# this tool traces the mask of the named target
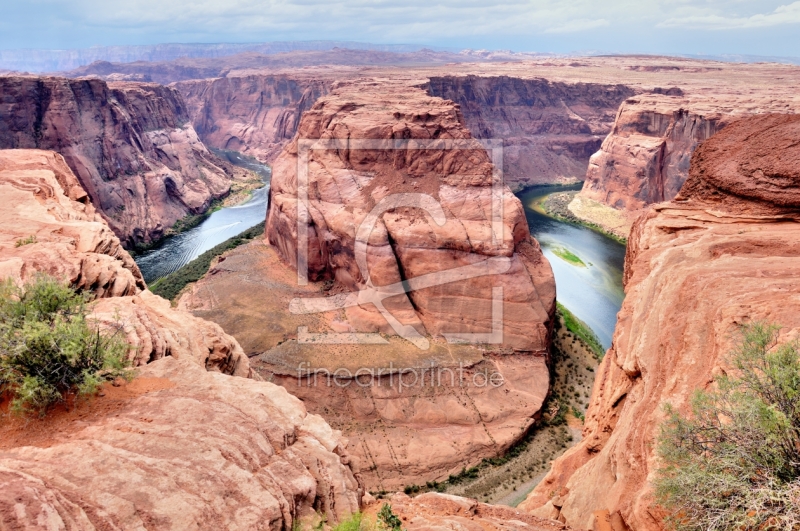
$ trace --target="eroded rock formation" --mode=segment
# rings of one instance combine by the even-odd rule
[[[411,498],[403,494],[398,493],[391,498],[392,511],[400,517],[403,523],[403,528],[412,531],[444,530],[471,531],[564,531],[571,529],[558,521],[532,516],[523,511],[506,506],[484,504],[471,499],[436,493],[427,493]]]
[[[591,529],[597,519],[608,520],[614,529],[662,529],[661,512],[654,506],[650,480],[657,466],[654,447],[666,402],[685,412],[693,389],[711,386],[714,375],[725,369],[725,356],[733,346],[740,325],[758,320],[781,324],[780,342],[800,338],[800,302],[797,298],[797,283],[800,267],[800,115],[767,115],[736,121],[701,145],[692,157],[690,176],[675,201],[656,205],[635,223],[629,242],[625,271],[626,299],[619,314],[613,344],[603,360],[593,390],[582,441],[553,463],[553,468],[521,507],[540,515],[561,518],[576,528]]]
[[[586,197],[621,210],[637,211],[650,204],[673,200],[689,175],[690,160],[696,147],[731,122],[748,115],[770,112],[787,112],[795,107],[788,99],[732,96],[715,98],[707,96],[687,97],[683,95],[651,94],[629,98],[621,106],[612,131],[603,142],[601,148],[590,160],[581,196]]]
[[[130,354],[135,365],[142,365],[166,356],[192,359],[208,369],[246,377],[253,376],[246,356],[237,342],[217,325],[172,309],[169,302],[147,291],[138,268],[128,253],[122,248],[118,239],[95,210],[78,181],[61,156],[53,152],[37,150],[0,150],[0,188],[4,200],[0,206],[0,216],[4,220],[0,229],[0,278],[12,278],[19,282],[31,281],[38,273],[45,273],[93,294],[97,299],[92,305],[92,317],[108,328],[121,330],[133,348]]]
[[[345,143],[309,153],[309,188],[310,222],[301,226],[308,236],[308,286],[297,285],[297,162],[299,142],[294,140],[274,163],[267,236],[272,243],[254,242],[223,255],[207,276],[180,299],[178,307],[215,322],[239,340],[262,376],[283,385],[349,437],[349,452],[358,460],[366,485],[375,491],[443,478],[506,449],[524,434],[537,416],[549,387],[547,359],[555,293],[552,271],[529,232],[520,204],[507,187],[498,186],[497,241],[492,241],[492,184],[495,174],[488,153],[471,138],[455,103],[430,96],[412,84],[364,80],[340,86],[304,114],[297,136]],[[494,273],[415,288],[407,295],[403,290],[384,300],[385,309],[424,344],[423,349],[400,336],[372,303],[346,304],[316,313],[304,313],[309,297],[330,305],[367,286],[366,274],[378,288],[477,264],[479,268],[498,262],[503,266]],[[361,241],[369,244],[357,249],[355,233],[372,208],[399,197],[412,198],[437,216],[438,222],[422,209],[401,205],[375,216],[375,229]],[[449,343],[442,336],[453,333],[488,333],[502,331],[502,343],[480,346]],[[385,344],[329,344],[315,334],[375,333]],[[493,324],[493,290],[502,287],[502,323]],[[378,141],[380,146],[354,146],[365,138]],[[354,376],[361,370],[374,376],[359,382]],[[366,269],[357,264],[361,249],[366,257]],[[433,142],[424,150],[414,142]],[[460,141],[462,150],[446,147]],[[494,385],[485,380],[495,374]]]
[[[175,89],[152,84],[126,83],[107,83],[98,79],[68,79],[52,77],[0,76],[0,149],[51,149],[62,155],[97,209],[126,246],[147,243],[162,237],[169,228],[186,215],[203,213],[214,199],[226,195],[230,187],[230,172],[226,164],[209,152],[200,141],[190,122],[180,95]]]
[[[523,79],[506,76],[493,77],[469,75],[463,76],[431,77],[428,86],[430,94],[459,103],[466,123],[475,138],[494,138],[503,140],[503,161],[505,182],[515,191],[529,185],[577,182],[584,179],[589,159],[599,148],[604,138],[610,132],[618,109],[623,100],[635,94],[635,90],[625,85],[551,82],[546,79]]]
[[[495,174],[487,151],[471,139],[458,109],[452,102],[428,96],[422,91],[407,85],[366,81],[343,85],[303,115],[297,139],[318,139],[341,143],[299,154],[303,147],[298,140],[291,143],[274,164],[266,235],[287,263],[297,268],[299,229],[307,241],[307,273],[310,280],[334,279],[349,291],[382,286],[474,264],[496,256],[504,274],[477,277],[460,283],[448,277],[437,284],[391,297],[386,303],[402,324],[436,337],[448,333],[489,333],[492,329],[492,311],[487,311],[494,288],[502,287],[505,304],[503,312],[503,345],[514,349],[544,354],[548,347],[553,311],[554,281],[551,269],[530,234],[520,202]],[[368,304],[348,306],[345,311],[355,331],[392,333],[385,319]],[[298,229],[299,172],[307,172],[309,220]],[[357,147],[357,141],[387,141],[386,147]],[[307,157],[308,169],[298,168],[298,156]],[[364,264],[357,263],[362,252]]]
[[[342,439],[320,416],[309,414],[301,402],[278,385],[208,372],[192,361],[165,357],[140,369],[137,379],[119,388],[110,387],[88,405],[77,408],[82,417],[60,419],[58,412],[44,421],[52,425],[50,435],[12,446],[4,439],[0,458],[0,526],[11,529],[70,529],[74,530],[119,529],[171,530],[176,529],[292,529],[296,523],[323,515],[333,523],[358,510],[362,491],[349,466]],[[27,426],[32,434],[38,426]]]
[[[0,150],[0,194],[3,199],[0,203],[2,226],[0,233],[0,278],[12,277],[22,281],[31,280],[39,271],[62,278],[78,288],[91,291],[98,297],[111,297],[135,295],[146,287],[138,268],[131,257],[122,247],[119,240],[99,215],[75,176],[61,156],[53,152],[36,150]]]

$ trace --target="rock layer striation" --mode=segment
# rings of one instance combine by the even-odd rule
[[[171,308],[169,302],[147,291],[138,267],[94,208],[78,181],[61,156],[53,152],[37,150],[0,150],[0,189],[5,200],[0,207],[3,224],[0,230],[0,278],[11,278],[18,282],[30,282],[37,274],[44,273],[66,282],[77,289],[91,293],[95,299],[91,306],[92,318],[105,327],[122,333],[133,347],[130,356],[136,366],[167,356],[190,359],[211,370],[242,376],[253,376],[246,356],[237,342],[217,325]]]
[[[68,79],[52,77],[2,76],[0,83],[0,149],[44,149],[58,151],[73,171],[97,210],[126,246],[145,244],[161,238],[180,218],[204,212],[213,200],[227,194],[230,187],[231,171],[228,165],[209,152],[199,139],[190,122],[181,95],[173,89],[154,84],[132,83],[110,83],[97,79]]]

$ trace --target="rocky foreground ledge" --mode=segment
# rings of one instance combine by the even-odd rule
[[[54,152],[31,150],[0,151],[0,191],[6,200],[0,206],[0,279],[28,280],[43,271],[94,295],[91,318],[122,330],[133,347],[131,354],[138,375],[130,382],[115,381],[91,399],[53,408],[42,420],[0,415],[0,529],[95,531],[99,529],[173,530],[177,529],[278,530],[310,528],[324,519],[331,526],[364,507],[364,488],[348,453],[346,439],[283,387],[258,380],[238,342],[214,324],[177,309],[145,289],[139,271],[97,212],[63,159]],[[456,528],[461,529],[564,529],[560,523],[452,496],[412,501],[402,496],[391,501],[410,529]]]
[[[668,402],[684,413],[693,390],[711,385],[714,376],[725,369],[723,359],[733,345],[740,324],[764,320],[782,325],[779,342],[800,338],[800,300],[798,296],[800,260],[800,115],[765,115],[734,122],[699,147],[693,156],[690,176],[675,201],[658,204],[636,222],[631,233],[625,267],[625,297],[612,345],[598,370],[581,442],[554,462],[552,470],[520,507],[539,515],[560,519],[577,528],[590,529],[605,522],[615,530],[663,530],[660,509],[654,505],[650,479],[657,466],[654,443],[664,416],[662,405]]]

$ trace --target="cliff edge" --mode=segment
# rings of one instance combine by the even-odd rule
[[[797,297],[797,279],[800,274],[800,139],[800,115],[764,115],[744,119],[731,124],[702,144],[692,156],[690,176],[674,201],[655,205],[634,223],[625,263],[625,301],[619,314],[613,342],[598,371],[581,442],[554,462],[552,470],[521,506],[538,515],[559,518],[576,528],[591,529],[603,519],[616,530],[662,530],[661,513],[654,503],[649,480],[657,467],[655,443],[666,402],[685,412],[693,389],[709,387],[715,374],[725,369],[723,358],[732,347],[739,325],[759,320],[781,324],[780,342],[795,339],[800,335],[800,302]]]

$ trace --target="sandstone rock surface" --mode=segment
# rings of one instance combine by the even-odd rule
[[[0,190],[5,200],[0,205],[3,222],[0,232],[0,278],[13,278],[19,282],[31,281],[37,273],[45,273],[67,282],[76,288],[92,293],[96,299],[91,307],[92,317],[107,328],[119,330],[134,347],[130,355],[135,365],[142,365],[166,356],[191,359],[207,369],[246,377],[253,376],[247,357],[237,342],[217,325],[171,308],[169,302],[147,291],[137,266],[89,201],[87,195],[61,156],[53,152],[36,150],[0,150]]]
[[[796,102],[780,98],[736,94],[714,97],[706,95],[685,96],[653,95],[634,96],[622,104],[612,131],[604,141],[600,150],[591,158],[581,195],[621,210],[637,211],[650,204],[673,200],[688,177],[691,157],[698,145],[732,122],[743,117],[768,112],[792,112],[800,109]]]
[[[248,359],[238,342],[214,323],[197,318],[186,312],[174,310],[168,301],[148,291],[144,291],[136,295],[101,299],[91,305],[91,318],[107,329],[119,332],[133,348],[131,354],[135,366],[143,365],[168,356],[180,359],[191,359],[209,370],[242,377],[259,378],[252,370]]]
[[[47,437],[10,447],[5,440],[0,455],[0,525],[5,529],[68,529],[79,530],[114,529],[170,530],[177,529],[292,529],[294,524],[314,518],[317,512],[333,523],[358,510],[362,490],[347,463],[343,440],[319,416],[308,414],[302,402],[277,385],[205,371],[193,361],[165,357],[140,369],[138,378],[120,388],[110,387],[104,395],[77,409],[84,415],[46,420],[59,428]]]
[[[412,531],[442,531],[446,530],[459,531],[555,531],[559,530],[568,531],[569,527],[557,521],[533,516],[517,509],[505,506],[480,503],[473,499],[435,493],[427,493],[411,498],[403,494],[398,493],[391,498],[391,510],[403,520],[403,528]]]
[[[309,280],[334,280],[346,290],[363,290],[438,274],[445,280],[387,298],[386,306],[403,326],[412,327],[420,334],[491,333],[493,329],[492,299],[495,288],[503,288],[502,343],[505,348],[546,354],[554,309],[555,284],[551,268],[530,234],[521,204],[495,172],[487,151],[469,136],[459,110],[452,102],[432,97],[406,84],[366,80],[342,85],[304,114],[296,138],[274,163],[266,235],[287,263],[297,268],[300,237],[306,238],[308,253],[303,257]],[[344,309],[355,332],[394,332],[372,304],[361,303]],[[467,266],[487,267],[492,263],[503,264],[501,274],[486,274],[458,282],[456,271]],[[309,218],[298,226],[299,180],[307,178]],[[303,152],[302,138],[338,143]],[[359,141],[386,143],[379,146],[358,146]],[[298,157],[308,158],[307,170],[298,163]]]
[[[554,463],[551,471],[521,507],[539,514],[558,515],[575,528],[591,529],[599,518],[610,521],[613,529],[662,530],[661,511],[654,505],[650,480],[657,466],[654,446],[666,401],[686,412],[692,391],[712,385],[714,375],[725,369],[725,356],[734,344],[739,325],[760,320],[781,324],[780,342],[800,338],[800,304],[796,282],[800,272],[800,172],[797,165],[800,116],[771,115],[748,118],[731,124],[702,145],[693,156],[690,177],[675,201],[656,205],[635,223],[629,242],[625,272],[626,298],[619,315],[613,344],[605,356],[594,385],[582,441]]]
[[[153,84],[129,83],[108,83],[98,79],[70,79],[51,77],[1,76],[0,84],[0,149],[49,149],[59,152],[73,171],[95,207],[127,247],[160,239],[176,221],[190,214],[198,214],[206,210],[213,199],[226,195],[230,187],[230,172],[226,164],[209,152],[199,139],[189,120],[180,94],[173,89]]]
[[[29,281],[40,271],[65,280],[77,287],[93,292],[98,298],[135,295],[146,288],[138,267],[94,208],[88,196],[62,157],[54,152],[34,150],[0,150],[0,216],[3,221],[0,231],[0,278],[12,277],[22,281]]]

